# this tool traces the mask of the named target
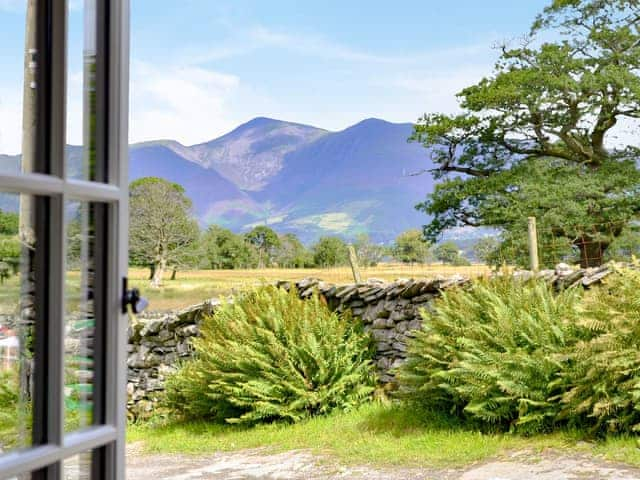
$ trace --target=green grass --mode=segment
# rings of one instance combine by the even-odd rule
[[[562,432],[528,437],[508,434],[486,434],[466,428],[452,420],[433,418],[405,407],[375,403],[350,413],[335,414],[327,417],[319,417],[293,425],[273,424],[250,428],[202,423],[173,423],[157,426],[134,425],[129,427],[127,437],[129,442],[143,441],[145,453],[176,453],[196,455],[253,448],[265,448],[271,451],[282,451],[294,449],[307,449],[315,453],[328,455],[346,464],[365,464],[373,466],[408,466],[440,468],[462,466],[501,456],[513,451],[529,451],[534,456],[548,449],[593,455],[611,460],[640,466],[640,454],[634,437],[620,437],[598,442],[585,442],[579,432]]]

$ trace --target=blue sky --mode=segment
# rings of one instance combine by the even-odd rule
[[[513,40],[526,31],[534,17],[549,0],[510,1],[506,0],[421,0],[319,0],[132,0],[131,63],[131,142],[168,137],[190,144],[212,139],[256,116],[267,116],[339,130],[369,116],[410,123],[426,111],[456,111],[455,93],[490,72],[497,53],[492,47],[498,41]],[[24,36],[24,0],[0,0],[0,138],[0,152],[15,152],[19,145],[19,122],[14,121],[20,110],[22,55]],[[70,12],[70,41],[68,140],[76,144],[81,140],[80,105],[83,1],[72,0]]]

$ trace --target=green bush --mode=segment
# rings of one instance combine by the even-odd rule
[[[195,356],[169,379],[167,387],[167,405],[188,417],[216,419],[234,423],[251,423],[282,420],[295,422],[307,417],[327,413],[333,410],[348,410],[368,400],[374,388],[371,339],[350,317],[333,314],[319,296],[300,301],[296,292],[288,292],[269,286],[265,286],[236,297],[234,302],[225,305],[202,323],[202,336],[194,341]]]
[[[433,313],[423,312],[424,326],[409,344],[407,361],[398,372],[401,394],[407,399],[421,403],[429,408],[454,414],[499,428],[528,432],[547,430],[555,423],[561,405],[553,397],[558,395],[560,386],[554,383],[561,371],[570,367],[565,353],[572,345],[589,336],[587,330],[576,322],[576,310],[580,297],[576,289],[556,294],[544,281],[522,282],[506,277],[479,281],[470,288],[448,291],[435,303]]]
[[[20,442],[26,438],[30,438],[31,408],[30,402],[25,401],[21,401],[20,396],[19,370],[15,366],[0,372],[0,451],[18,446],[22,446]]]
[[[591,338],[576,345],[569,355],[572,366],[557,383],[564,391],[560,398],[563,406],[561,416],[568,419],[584,417],[594,431],[601,433],[609,431],[618,432],[640,431],[640,270],[625,269],[606,278],[602,286],[588,292],[580,308],[579,325],[591,332]]]

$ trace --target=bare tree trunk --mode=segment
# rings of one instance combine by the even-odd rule
[[[170,280],[176,280],[177,270],[177,268],[173,268],[172,273]]]
[[[151,283],[151,287],[155,288],[159,288],[162,282],[163,275],[166,268],[166,260],[162,257],[158,263],[157,261],[155,268],[153,277]]]

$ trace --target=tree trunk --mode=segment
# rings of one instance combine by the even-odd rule
[[[170,280],[176,280],[177,270],[177,268],[173,268],[172,273]]]
[[[580,264],[581,268],[587,268],[601,266],[604,260],[604,254],[609,245],[610,244],[588,238],[584,238],[578,243],[576,243],[580,253]]]
[[[159,288],[161,286],[162,280],[166,266],[166,259],[162,259],[155,264],[154,273],[151,283],[151,287],[155,288]]]
[[[152,280],[153,279],[155,274],[156,267],[157,266],[153,263],[149,265],[150,271],[149,275],[148,280]]]

